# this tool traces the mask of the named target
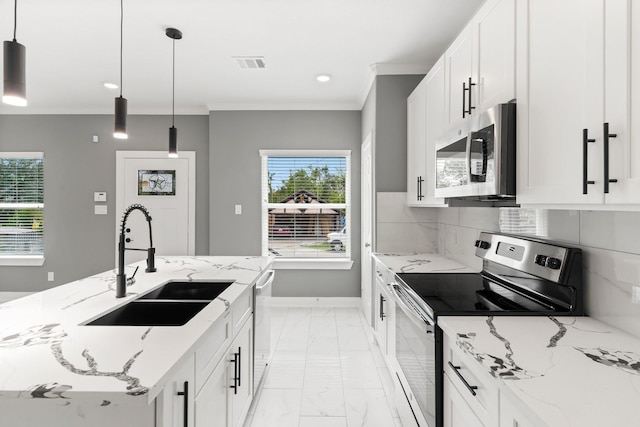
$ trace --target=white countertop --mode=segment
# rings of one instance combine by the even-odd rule
[[[440,317],[438,321],[444,332],[455,339],[456,345],[475,359],[498,381],[501,390],[510,393],[525,404],[543,421],[550,426],[567,427],[640,426],[640,340],[626,333],[588,317],[497,317]]]
[[[135,265],[140,265],[135,284],[127,289],[127,297],[115,299],[115,270],[109,271],[0,305],[0,398],[59,398],[122,404],[148,404],[158,395],[169,375],[195,349],[203,335],[225,311],[225,301],[231,303],[269,267],[274,259],[269,257],[156,257],[157,273],[144,273],[144,261],[126,267],[127,276],[132,276]],[[138,295],[174,279],[191,280],[226,280],[235,282],[186,324],[179,327],[95,326],[81,326],[86,322],[130,301]]]
[[[458,262],[441,255],[433,253],[419,253],[407,254],[397,253],[393,254],[387,253],[376,253],[373,255],[388,268],[395,273],[472,273],[477,271],[466,266]]]

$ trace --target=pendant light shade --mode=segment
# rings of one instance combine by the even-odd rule
[[[169,130],[169,147],[168,156],[172,158],[178,158],[177,137],[177,129],[175,126],[175,40],[178,40],[182,38],[182,34],[180,30],[173,28],[166,28],[165,34],[172,39],[173,43],[172,68],[172,125]]]
[[[127,128],[127,99],[122,96],[122,71],[123,67],[122,63],[123,51],[123,0],[120,0],[120,7],[121,11],[120,18],[120,96],[115,98],[115,115],[114,138],[121,139],[128,139]]]
[[[171,126],[169,130],[169,148],[168,157],[174,158],[178,158],[177,143],[177,130],[178,129],[173,126]]]
[[[127,139],[128,137],[126,128],[127,108],[127,99],[122,96],[115,98],[115,120],[114,137],[118,139]]]
[[[7,104],[17,106],[27,106],[26,89],[26,47],[16,41],[17,15],[17,0],[14,1],[14,36],[12,41],[4,41],[3,46],[3,72],[4,80],[2,101]]]

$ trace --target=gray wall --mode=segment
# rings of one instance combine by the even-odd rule
[[[378,251],[377,208],[377,199],[374,193],[383,192],[405,192],[407,188],[406,183],[407,153],[407,98],[424,76],[420,75],[382,75],[377,77],[368,94],[362,109],[361,137],[363,141],[371,132],[373,136],[373,152],[374,174],[373,190],[374,194],[372,199],[373,207],[372,220],[374,229],[373,234],[374,238],[373,249]]]
[[[122,213],[115,211],[115,150],[167,150],[170,118],[166,116],[128,116],[129,139],[123,142],[112,138],[113,115],[1,115],[0,120],[0,151],[43,151],[45,168],[45,265],[41,267],[0,267],[0,291],[39,291],[114,268],[115,234],[115,223]],[[175,125],[179,130],[179,149],[196,151],[197,160],[196,211],[196,254],[208,255],[208,156],[208,116],[177,116]],[[94,191],[106,191],[108,195],[108,215],[93,215],[93,195]],[[55,282],[47,282],[48,271],[55,272]],[[92,135],[99,135],[100,143],[92,143]]]
[[[352,191],[352,258],[355,262],[351,270],[278,270],[272,295],[291,297],[360,297],[360,155],[361,133],[361,113],[357,111],[216,111],[210,113],[210,191],[209,195],[210,211],[210,255],[261,255],[261,166],[259,149],[348,149],[352,151],[351,161]],[[235,204],[242,204],[242,215],[234,215]]]
[[[407,98],[425,75],[383,75],[376,78],[375,113],[375,192],[402,192],[407,190],[406,174],[407,162]]]

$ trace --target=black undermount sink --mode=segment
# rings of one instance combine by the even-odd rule
[[[165,284],[141,296],[137,299],[144,300],[206,300],[210,301],[216,298],[234,282],[195,282],[173,281]]]
[[[234,282],[224,282],[199,282],[171,281],[96,319],[85,324],[89,326],[183,326]]]
[[[207,305],[210,301],[141,301],[135,300],[110,312],[87,324],[89,326],[181,326],[187,323],[191,319]]]

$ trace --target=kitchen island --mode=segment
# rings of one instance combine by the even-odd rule
[[[161,411],[167,412],[167,408],[158,408],[157,400],[172,377],[187,364],[193,366],[196,350],[207,345],[211,331],[220,329],[225,342],[229,345],[234,324],[238,319],[229,320],[226,329],[216,327],[229,315],[238,299],[248,300],[241,314],[244,324],[252,315],[253,284],[272,264],[272,257],[156,257],[157,273],[144,273],[143,262],[126,266],[129,277],[137,266],[141,267],[124,298],[115,299],[116,272],[112,270],[0,305],[0,425],[20,426],[25,425],[98,425],[100,419],[105,417],[105,425],[169,425],[164,419],[154,420]],[[161,285],[173,280],[192,281],[226,281],[234,282],[183,326],[86,326],[87,323]],[[216,348],[207,350],[212,354],[216,352]]]

